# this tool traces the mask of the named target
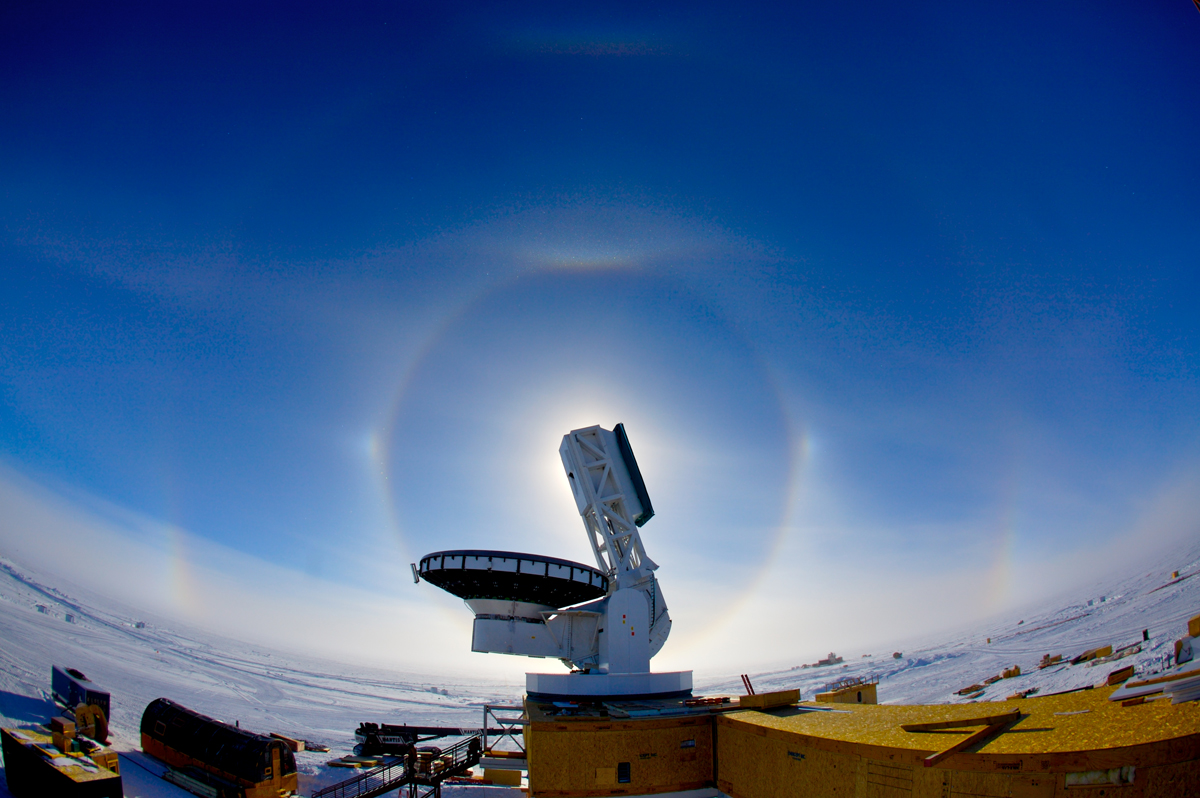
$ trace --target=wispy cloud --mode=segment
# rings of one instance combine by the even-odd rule
[[[6,467],[0,466],[0,503],[6,509],[0,521],[0,551],[5,556],[137,608],[235,638],[347,661],[362,661],[420,672],[451,671],[464,674],[478,668],[509,677],[521,670],[515,662],[493,658],[486,664],[469,656],[470,614],[458,602],[428,589],[384,594],[328,581],[257,558],[108,504],[101,510],[51,490]]]

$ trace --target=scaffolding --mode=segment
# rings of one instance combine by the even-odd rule
[[[527,722],[524,716],[524,710],[523,706],[485,704],[483,710],[482,740],[483,750],[487,752],[492,751],[496,744],[507,738],[514,744],[521,753],[525,754],[525,746],[523,740],[524,727]],[[489,745],[489,732],[494,734],[495,742]],[[494,721],[495,726],[490,727],[489,720]]]

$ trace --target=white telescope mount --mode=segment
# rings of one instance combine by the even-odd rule
[[[645,553],[639,528],[655,514],[622,424],[612,430],[596,426],[571,431],[562,440],[559,453],[598,567],[609,579],[608,595],[578,609],[598,612],[597,665],[579,674],[527,674],[527,691],[534,694],[569,695],[655,695],[688,692],[692,686],[692,672],[651,673],[649,660],[660,651],[670,632],[671,621],[654,572],[659,567]]]
[[[600,637],[600,670],[610,672],[649,672],[649,661],[662,647],[670,631],[671,621],[654,573],[658,566],[645,553],[639,529],[653,514],[641,477],[624,434],[623,426],[619,425],[612,432],[598,426],[574,431],[564,436],[559,453],[598,566],[610,579],[609,594],[601,600],[608,622],[603,625]]]
[[[560,659],[571,673],[527,673],[527,693],[563,698],[679,695],[692,689],[692,671],[651,673],[650,659],[661,650],[672,624],[654,572],[658,567],[645,553],[639,529],[655,514],[622,424],[611,430],[596,426],[571,431],[563,439],[558,451],[598,567],[545,556],[498,551],[464,550],[439,552],[425,556],[413,574],[463,598],[474,613],[472,651]]]

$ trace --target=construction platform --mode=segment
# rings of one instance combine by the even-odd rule
[[[530,798],[573,798],[681,793],[714,795],[717,789],[733,798],[781,798],[785,796],[860,796],[864,798],[1002,798],[1149,798],[1196,795],[1200,788],[1200,702],[1172,704],[1166,699],[1128,705],[1107,700],[1113,688],[1103,688],[999,702],[914,706],[801,703],[761,710],[745,709],[736,702],[688,707],[682,699],[635,702],[579,703],[526,701],[529,725],[526,730]]]
[[[313,798],[373,798],[408,787],[408,798],[440,798],[442,784],[447,779],[461,775],[480,762],[482,753],[481,732],[470,735],[444,750],[439,749],[437,753],[418,751],[414,746],[406,756],[385,756],[380,765],[313,793]]]

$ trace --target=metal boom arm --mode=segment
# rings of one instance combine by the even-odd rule
[[[619,424],[616,430],[610,431],[598,426],[572,431],[565,436],[560,447],[560,454],[598,566],[621,588],[641,586],[658,567],[646,554],[640,537],[638,520],[644,523],[653,512],[643,486],[639,492],[634,483],[642,481],[630,449],[618,444],[625,430]]]

